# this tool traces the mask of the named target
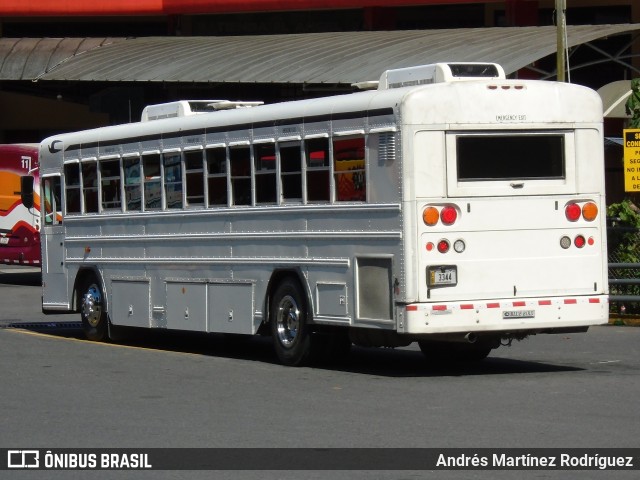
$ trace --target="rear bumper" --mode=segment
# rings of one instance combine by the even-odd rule
[[[461,302],[417,303],[405,305],[398,321],[398,333],[414,335],[429,334],[464,333],[493,333],[542,332],[555,329],[570,330],[608,323],[608,295],[592,295],[585,296],[520,299],[503,299]]]
[[[25,247],[17,247],[4,245],[0,247],[0,263],[4,264],[19,265],[30,265],[39,267],[41,264],[41,258],[40,245],[36,244]]]

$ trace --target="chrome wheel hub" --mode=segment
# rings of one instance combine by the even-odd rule
[[[282,298],[278,306],[276,321],[278,339],[283,346],[289,348],[294,344],[298,331],[300,320],[300,310],[294,298],[288,295]]]
[[[83,316],[92,327],[96,327],[99,323],[102,311],[102,300],[99,288],[95,285],[91,285],[82,298],[81,311]]]

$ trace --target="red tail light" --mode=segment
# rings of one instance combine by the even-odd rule
[[[456,209],[450,206],[445,206],[440,213],[440,216],[443,224],[447,225],[451,225],[456,222],[457,217],[457,213]]]
[[[572,204],[567,205],[565,209],[565,213],[566,217],[569,221],[573,222],[577,221],[580,217],[582,213],[582,210],[579,205],[575,203],[570,203]]]
[[[448,241],[446,240],[440,240],[437,245],[437,248],[440,253],[446,253],[449,251],[450,247],[450,245]]]

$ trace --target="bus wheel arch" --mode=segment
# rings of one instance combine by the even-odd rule
[[[104,285],[101,276],[96,268],[85,268],[78,272],[74,286],[75,310],[79,312],[81,317],[83,331],[88,339],[95,341],[107,341],[109,338],[109,323],[107,309],[107,304]]]
[[[265,334],[269,334],[270,312],[271,301],[274,293],[280,284],[285,278],[290,277],[297,280],[306,294],[308,303],[310,300],[310,295],[308,285],[304,275],[299,268],[293,268],[291,269],[278,269],[273,271],[269,280],[265,293],[263,307],[264,316],[262,317],[267,320],[262,324],[259,330]],[[311,307],[311,303],[307,304]]]

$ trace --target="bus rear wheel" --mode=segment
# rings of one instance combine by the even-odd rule
[[[108,341],[108,317],[105,309],[104,300],[104,295],[98,281],[92,277],[86,281],[81,291],[80,306],[80,311],[82,323],[82,327],[86,337],[93,341]]]
[[[270,320],[270,327],[275,350],[280,361],[284,364],[290,366],[301,366],[310,358],[312,334],[308,321],[307,299],[298,281],[291,278],[285,278],[278,286],[271,297]]]

